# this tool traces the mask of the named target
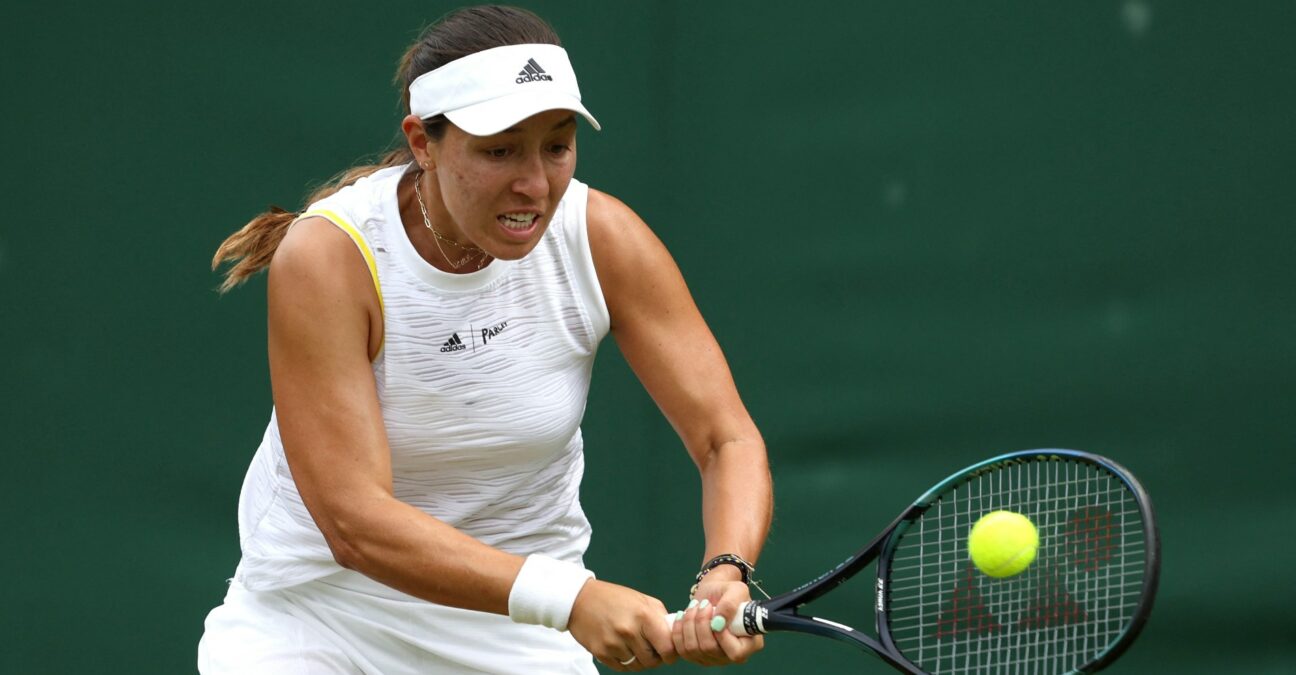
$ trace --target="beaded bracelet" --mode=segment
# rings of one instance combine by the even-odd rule
[[[742,582],[755,588],[768,599],[770,597],[753,577],[755,570],[754,566],[739,555],[730,553],[725,553],[713,557],[702,566],[695,579],[695,583],[690,590],[690,600],[695,596],[697,589],[705,575],[713,569],[721,565],[731,565],[739,569]]]

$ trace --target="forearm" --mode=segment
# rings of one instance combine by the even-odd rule
[[[767,535],[772,515],[772,486],[764,444],[757,435],[753,437],[726,441],[704,455],[704,461],[699,462],[702,484],[703,523],[706,541],[703,562],[723,553],[737,554],[754,564],[760,553]],[[731,566],[720,566],[729,570]]]
[[[505,615],[509,613],[509,593],[525,558],[495,549],[405,503],[386,495],[375,495],[365,499],[338,500],[341,505],[332,516],[326,507],[324,518],[317,518],[339,563],[398,590],[438,604]]]

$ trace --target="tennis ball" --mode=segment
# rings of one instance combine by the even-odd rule
[[[968,541],[968,549],[972,561],[979,570],[991,577],[1002,578],[1018,574],[1025,570],[1035,559],[1039,543],[1038,531],[1028,517],[1015,512],[1000,510],[983,515],[972,527]]]

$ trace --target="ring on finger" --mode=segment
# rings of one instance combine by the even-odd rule
[[[618,659],[618,664],[625,666],[629,665],[633,663],[637,660],[637,655],[633,655],[628,659],[623,661]]]

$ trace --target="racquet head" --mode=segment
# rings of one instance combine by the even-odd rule
[[[1115,660],[1137,635],[1149,614],[1158,581],[1159,543],[1151,503],[1142,487],[1127,470],[1106,458],[1070,450],[1034,450],[996,457],[955,474],[928,491],[896,524],[881,550],[878,567],[878,632],[882,644],[921,671],[931,673],[1046,673],[1095,672]],[[1014,511],[1030,518],[1039,532],[1039,549],[1033,562],[1024,572],[1000,579],[980,573],[970,561],[967,543],[971,528],[981,516],[996,510]]]

